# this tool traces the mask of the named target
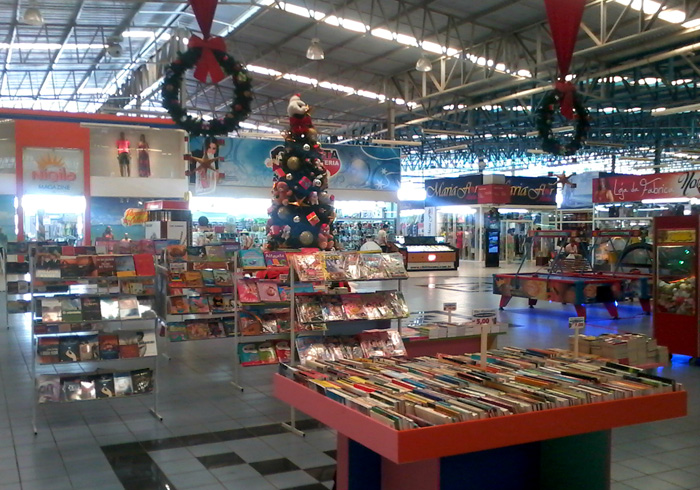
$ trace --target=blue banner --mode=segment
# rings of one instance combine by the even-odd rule
[[[203,137],[190,137],[190,153],[196,157],[202,157],[208,148],[208,157],[219,156],[218,171],[223,174],[217,185],[224,186],[272,187],[274,169],[280,151],[284,149],[284,141],[279,141],[233,138],[219,138],[214,140]],[[322,145],[325,166],[329,173],[329,189],[354,189],[394,191],[400,187],[400,150],[393,148],[370,146]]]

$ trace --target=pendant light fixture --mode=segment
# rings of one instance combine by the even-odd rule
[[[423,55],[417,60],[415,68],[417,71],[424,72],[428,72],[432,70],[432,64],[430,60],[424,55]]]
[[[313,38],[307,50],[306,54],[306,58],[310,60],[323,60],[325,57],[324,51],[320,45],[320,41],[319,38]]]

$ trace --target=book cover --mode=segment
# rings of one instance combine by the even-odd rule
[[[250,268],[260,269],[265,268],[265,261],[264,256],[262,250],[258,249],[249,249],[247,250],[240,250],[239,255],[240,257],[241,267],[245,269]]]
[[[168,263],[187,262],[188,259],[187,247],[183,245],[166,245],[166,255]]]
[[[60,260],[60,277],[65,278],[71,278],[80,277],[78,270],[77,258],[73,256],[62,256]]]
[[[367,315],[365,311],[362,296],[358,294],[350,294],[346,295],[342,295],[343,308],[348,320],[364,320],[368,319]]]
[[[115,320],[119,319],[119,304],[117,299],[105,298],[100,298],[100,307],[101,315],[102,319],[107,320]]]
[[[209,262],[210,261],[223,262],[227,260],[225,250],[223,245],[205,245],[206,257]]]
[[[209,297],[210,308],[213,313],[222,313],[227,312],[224,301],[223,295],[219,294],[214,294]]]
[[[98,276],[103,277],[112,277],[116,276],[116,257],[109,255],[99,255],[94,258],[95,268]]]
[[[186,272],[188,269],[188,263],[186,262],[173,262],[175,263],[170,263],[169,262],[168,267],[171,272],[182,273]]]
[[[347,319],[344,311],[343,302],[340,296],[336,295],[336,296],[329,295],[324,297],[321,304],[324,321],[341,321]]]
[[[268,364],[273,364],[278,362],[276,353],[273,343],[268,341],[258,344],[258,356],[261,363]]]
[[[246,280],[242,280],[237,282],[238,297],[241,303],[256,303],[260,302],[259,293],[255,281]]]
[[[156,250],[154,240],[143,239],[138,241],[138,254],[147,254],[152,256],[156,254]]]
[[[403,256],[399,253],[386,253],[382,254],[383,266],[386,273],[389,277],[394,278],[409,277],[405,268]]]
[[[119,359],[130,358],[135,358],[139,357],[139,348],[138,344],[124,344],[126,345],[119,344]]]
[[[25,281],[7,281],[7,292],[10,294],[25,294],[29,292],[29,282]]]
[[[189,301],[190,313],[205,314],[211,313],[210,312],[209,304],[206,296],[193,296],[189,297]]]
[[[288,286],[280,286],[282,285],[278,286],[278,293],[280,297],[280,301],[289,301],[290,287]]]
[[[61,255],[64,256],[71,257],[69,256],[74,256],[76,255],[75,246],[66,245],[62,245],[64,246],[61,246]]]
[[[119,254],[132,254],[132,246],[131,241],[122,239],[124,240],[116,241],[114,249],[114,253]]]
[[[240,244],[237,242],[228,242],[230,243],[225,243],[223,244],[225,256],[227,260],[232,260],[235,256],[236,253],[240,251]]]
[[[275,351],[279,362],[290,362],[291,358],[291,350],[290,345],[288,340],[277,340],[274,344]]]
[[[89,361],[99,359],[99,348],[98,335],[96,334],[94,335],[87,335],[78,337],[78,348],[80,361]]]
[[[41,278],[61,278],[61,246],[42,246],[37,248],[35,259],[36,277]]]
[[[314,253],[306,253],[293,254],[293,263],[295,271],[301,282],[309,282],[322,281],[325,279],[323,265],[320,259],[320,254]]]
[[[235,319],[233,318],[223,318],[222,321],[225,335],[228,337],[236,335],[235,334]]]
[[[62,308],[60,300],[51,298],[43,298],[41,301],[41,313],[43,322],[60,322],[62,319]]]
[[[340,253],[330,252],[326,252],[322,255],[324,256],[325,276],[326,280],[333,281],[341,281],[347,279],[346,273],[344,267],[344,262],[343,257]]]
[[[98,336],[99,358],[104,360],[115,359],[119,359],[119,339],[118,335],[112,334],[101,334]]]
[[[119,315],[121,320],[133,319],[140,318],[139,306],[138,299],[134,296],[123,297],[118,299],[119,307]]]
[[[77,400],[92,400],[96,399],[96,395],[95,382],[94,377],[89,376],[85,377],[85,376],[80,378],[79,382],[80,388],[79,394]]]
[[[184,280],[187,287],[194,288],[203,287],[204,284],[201,271],[188,271],[183,273]]]
[[[310,296],[299,296],[296,303],[298,322],[305,323],[319,323],[324,321],[322,309],[320,304],[316,297]]]
[[[223,326],[223,322],[219,320],[209,320],[207,323],[209,330],[209,338],[215,338],[224,337],[225,335]]]
[[[213,272],[214,284],[217,286],[233,286],[233,278],[231,272],[227,270],[223,269],[214,269]]]
[[[133,392],[133,394],[142,394],[151,392],[153,388],[153,374],[151,368],[145,368],[132,371],[131,373]]]
[[[64,378],[61,380],[62,390],[62,401],[70,402],[80,400],[81,398],[81,392],[80,377],[72,377],[70,378]]]
[[[260,317],[251,312],[241,312],[239,318],[239,325],[240,335],[245,336],[253,336],[262,334],[262,321]]]
[[[82,317],[81,298],[66,298],[61,300],[61,307],[62,321],[67,322],[78,322],[82,321]]]
[[[110,373],[100,375],[95,378],[95,384],[96,398],[110,398],[115,396],[114,376]]]
[[[363,278],[368,279],[380,279],[389,277],[384,268],[384,262],[381,253],[362,253],[360,256],[360,266]]]
[[[123,281],[121,283],[121,292],[124,294],[137,295],[142,295],[146,294],[145,291],[145,285],[143,281],[135,280],[137,281],[127,281],[129,282]]]
[[[269,267],[288,267],[288,264],[286,252],[282,251],[265,251],[264,254],[265,264]]]
[[[59,337],[41,337],[37,339],[37,355],[41,364],[53,364],[59,362]]]
[[[130,255],[117,255],[115,257],[116,273],[117,277],[131,277],[136,275],[134,260],[134,257]]]
[[[183,341],[187,340],[187,332],[186,327],[184,323],[173,323],[168,325],[168,337],[171,342],[176,342]]]
[[[211,269],[203,269],[205,270],[201,270],[201,276],[204,288],[205,287],[212,287],[216,286],[215,281],[214,275],[214,271]]]
[[[92,277],[97,275],[97,273],[93,259],[93,256],[89,255],[77,255],[75,263],[77,277]]]
[[[82,309],[82,313],[83,321],[97,321],[102,320],[100,298],[86,297],[81,297]]]
[[[120,372],[118,373],[114,373],[113,377],[114,379],[114,388],[115,396],[125,396],[133,394],[133,386],[132,381],[131,372]]]
[[[64,336],[59,338],[59,362],[75,362],[79,361],[79,352],[80,354],[79,345],[79,338],[71,336]]]
[[[189,340],[201,340],[209,338],[209,330],[207,322],[197,321],[186,322],[187,338]]]
[[[155,266],[154,262],[153,255],[149,254],[142,253],[133,255],[135,270],[137,276],[155,276]]]
[[[193,262],[202,261],[206,260],[206,252],[204,246],[188,246],[186,248],[188,257],[188,261]]]
[[[61,399],[61,381],[59,375],[39,375],[37,378],[38,403],[59,402]]]
[[[189,304],[186,296],[172,296],[168,298],[168,312],[171,314],[188,314],[190,310],[189,309]]]
[[[255,343],[243,343],[238,345],[240,363],[244,366],[249,365],[260,364],[260,359],[257,346]]]
[[[257,284],[258,291],[260,300],[263,302],[277,302],[281,301],[279,294],[278,288],[276,283],[272,281],[258,281]]]

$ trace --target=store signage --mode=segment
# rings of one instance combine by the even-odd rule
[[[497,325],[497,317],[495,309],[473,309],[472,316],[474,320],[477,325]]]
[[[598,203],[637,202],[645,199],[690,198],[700,198],[700,172],[692,171],[659,174],[633,175],[625,175],[602,177],[593,180],[593,202]]]
[[[22,160],[23,168],[23,194],[77,195],[84,195],[83,154],[82,150],[55,148],[24,148]]]
[[[483,175],[475,174],[453,178],[431,179],[425,181],[426,201],[426,206],[444,206],[478,204],[507,204],[530,205],[556,205],[556,179],[549,177],[506,177],[504,187],[495,188],[493,183],[489,186],[483,185]],[[509,195],[503,196],[505,186],[509,186]],[[479,191],[485,186],[491,191],[483,190]]]
[[[570,317],[569,320],[569,328],[572,329],[581,329],[585,328],[585,317]]]
[[[437,236],[437,207],[426,207],[424,213],[424,236]]]
[[[443,305],[443,311],[448,312],[456,311],[457,307],[457,303],[455,302],[444,302]]]
[[[400,151],[395,148],[372,146],[346,145],[323,145],[322,151],[325,167],[329,175],[329,186],[330,190],[343,189],[385,191],[397,191],[400,186]],[[219,172],[223,174],[223,179],[216,184],[220,186],[249,187],[269,188],[272,184],[273,170],[279,166],[280,159],[285,147],[281,141],[238,138],[224,138],[218,140]],[[192,137],[189,141],[189,152],[195,156],[201,155],[205,142],[205,137]]]

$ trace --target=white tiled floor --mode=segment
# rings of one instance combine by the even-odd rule
[[[272,367],[242,369],[243,394],[228,384],[232,376],[231,339],[171,344],[172,360],[159,362],[160,412],[164,419],[161,423],[148,413],[152,397],[45,406],[39,410],[39,435],[32,434],[31,419],[33,394],[31,347],[29,329],[18,324],[0,332],[0,490],[121,489],[124,481],[136,482],[128,490],[165,488],[161,482],[148,480],[143,461],[131,461],[128,450],[119,459],[118,476],[101,447],[187,436],[185,446],[147,450],[149,464],[154,464],[177,490],[238,488],[247,490],[285,488],[313,483],[305,469],[333,465],[333,459],[323,452],[334,449],[335,433],[325,429],[311,430],[305,440],[287,433],[222,440],[206,436],[232,430],[276,423],[288,418],[290,409],[270,396]],[[614,430],[613,443],[612,489],[700,489],[700,367],[689,366],[686,358],[675,357],[672,366],[659,372],[683,381],[689,393],[689,416],[683,419],[655,423]],[[406,282],[404,289],[411,312],[440,310],[443,301],[457,301],[459,313],[469,313],[473,307],[497,307],[499,297],[490,292],[490,275],[498,271],[465,264],[458,273],[423,274]],[[545,347],[566,345],[568,317],[574,315],[572,307],[545,303],[532,310],[515,299],[499,317],[512,325],[507,335],[499,337],[499,345]],[[610,331],[651,332],[650,318],[642,315],[638,305],[621,305],[619,321],[610,320],[604,308],[590,307],[588,332],[594,334]],[[233,452],[248,463],[286,458],[301,469],[262,477],[247,464],[208,469],[195,458]]]

